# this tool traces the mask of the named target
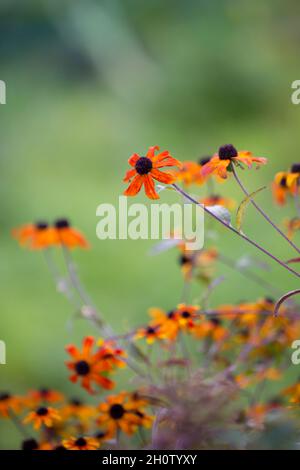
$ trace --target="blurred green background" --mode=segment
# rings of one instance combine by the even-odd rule
[[[299,160],[300,107],[291,104],[291,83],[299,78],[300,3],[296,0],[264,2],[260,0],[163,0],[106,0],[34,1],[2,0],[0,8],[0,78],[7,84],[7,105],[0,106],[1,218],[1,305],[0,338],[7,344],[7,366],[0,366],[1,389],[19,393],[38,387],[54,387],[77,396],[81,391],[68,383],[64,349],[65,344],[79,341],[91,328],[82,321],[76,322],[72,331],[66,326],[73,312],[66,300],[56,292],[41,253],[22,250],[9,235],[12,228],[26,222],[67,217],[86,234],[92,245],[92,251],[77,251],[74,255],[82,278],[96,302],[117,331],[122,332],[147,318],[147,308],[154,305],[169,309],[177,303],[183,285],[175,250],[150,258],[151,241],[99,241],[96,237],[96,207],[103,202],[116,203],[125,186],[122,181],[129,155],[134,152],[144,153],[149,145],[159,145],[180,160],[190,160],[215,152],[220,145],[228,143],[269,158],[269,165],[260,171],[241,174],[251,191],[271,182],[275,172],[288,168],[289,164]],[[221,267],[218,273],[226,275],[226,281],[217,288],[212,299],[212,305],[252,299],[266,295],[266,291]],[[245,231],[284,259],[294,255],[286,244],[249,208]],[[218,228],[218,245],[224,254],[236,258],[246,253],[255,254],[245,243]],[[265,275],[282,291],[296,287],[295,281],[281,269],[272,264],[272,271]],[[11,424],[2,420],[0,424],[0,446],[5,449],[18,446],[19,438]],[[275,208],[269,189],[257,197],[278,222],[294,212],[292,204],[287,210]],[[231,181],[219,187],[223,194],[241,200],[241,193]],[[177,201],[176,194],[162,194],[163,199]],[[195,286],[193,294],[199,297],[202,288]],[[142,192],[137,200],[146,201]]]

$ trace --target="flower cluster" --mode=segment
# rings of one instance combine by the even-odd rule
[[[177,268],[182,271],[183,287],[180,298],[175,299],[170,308],[149,308],[149,320],[122,334],[116,334],[104,319],[82,285],[73,266],[68,248],[89,246],[84,236],[65,220],[59,220],[51,226],[45,223],[29,224],[13,231],[13,235],[22,245],[32,249],[47,249],[57,245],[64,248],[68,278],[64,284],[54,276],[60,291],[73,301],[66,286],[70,284],[78,296],[75,306],[80,315],[99,331],[102,339],[88,336],[83,339],[81,349],[72,344],[65,347],[69,357],[66,363],[72,383],[79,383],[89,399],[67,398],[59,391],[46,388],[30,391],[24,396],[15,396],[5,391],[0,392],[0,418],[12,420],[26,436],[21,445],[22,450],[82,450],[146,448],[151,449],[247,449],[263,447],[267,441],[276,448],[279,439],[273,444],[274,429],[286,437],[289,428],[290,447],[294,448],[299,440],[299,431],[295,418],[299,416],[300,394],[299,378],[289,372],[289,351],[294,341],[300,339],[299,307],[293,298],[300,290],[296,289],[283,295],[268,277],[268,267],[250,258],[236,259],[218,248],[216,239],[203,249],[190,251],[184,238],[171,245],[177,247]],[[288,232],[287,237],[253,199],[256,193],[249,194],[239,178],[238,171],[245,168],[259,167],[268,163],[264,157],[255,157],[250,151],[239,151],[231,144],[222,146],[213,155],[193,161],[180,162],[167,151],[160,152],[157,146],[150,147],[145,156],[135,153],[128,159],[130,167],[123,180],[129,184],[124,195],[135,197],[143,187],[149,199],[159,199],[159,188],[155,188],[155,181],[168,185],[181,196],[198,205],[232,234],[252,246],[295,278],[300,276],[291,266],[244,233],[241,226],[249,202],[299,255],[291,261],[298,262],[300,250],[291,240],[300,226],[300,214],[285,222]],[[250,298],[236,303],[215,301],[214,293],[219,283],[228,281],[218,273],[223,265],[235,271],[249,282],[256,283],[265,294],[254,300]],[[298,205],[300,173],[300,165],[294,164],[288,172],[278,172],[272,185],[275,202],[283,206],[291,195]],[[234,177],[245,196],[238,206],[235,228],[230,213],[237,204],[232,199],[215,191],[214,185],[224,181],[230,176]],[[134,376],[135,390],[122,390],[119,373],[126,365],[125,378]],[[185,191],[192,184],[209,191],[195,197]],[[193,287],[197,287],[197,298],[192,297]],[[160,170],[170,167],[166,173]]]

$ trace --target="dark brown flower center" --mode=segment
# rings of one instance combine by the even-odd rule
[[[293,164],[291,168],[291,173],[300,173],[300,163],[295,163],[297,164]]]
[[[183,311],[181,314],[182,317],[185,318],[190,318],[191,316],[191,314],[187,311]]]
[[[76,407],[80,407],[82,404],[83,403],[79,400],[75,398],[73,399],[71,399],[70,402],[71,405]]]
[[[78,361],[75,365],[75,369],[78,375],[83,376],[87,375],[90,371],[90,367],[88,363],[86,361],[82,360],[83,361]]]
[[[148,327],[146,331],[146,332],[148,335],[152,335],[155,334],[156,330],[156,329],[152,327]]]
[[[11,395],[8,393],[3,393],[1,394],[0,395],[0,401],[5,401],[11,398]]]
[[[82,447],[86,446],[87,442],[85,438],[81,437],[79,438],[75,441],[75,445],[78,447]]]
[[[211,156],[207,156],[205,157],[201,157],[198,161],[198,163],[202,166],[203,166],[209,162],[211,158]]]
[[[184,255],[180,256],[179,260],[179,264],[182,265],[186,264],[190,262],[190,258],[188,256]]]
[[[40,416],[46,416],[48,413],[48,408],[44,407],[40,407],[36,412],[37,415]]]
[[[215,317],[211,317],[210,321],[214,324],[212,325],[219,326],[221,324],[221,320],[219,318]]]
[[[27,439],[22,442],[22,450],[34,450],[38,449],[38,444],[36,440],[34,439]]]
[[[139,175],[144,175],[149,173],[152,169],[153,165],[152,166],[152,161],[147,157],[140,157],[137,162],[136,161],[135,168],[136,170]]]
[[[167,314],[167,316],[169,319],[173,319],[175,315],[174,311],[169,311]]]
[[[121,419],[124,416],[125,412],[125,411],[124,407],[120,404],[114,404],[110,407],[110,411],[109,412],[112,419],[117,420]]]
[[[66,219],[59,219],[57,220],[56,220],[54,224],[57,229],[61,229],[70,227],[70,224],[68,220]]]
[[[48,228],[48,224],[47,223],[43,221],[40,221],[36,223],[35,226],[37,230],[44,230]]]
[[[233,145],[229,144],[222,146],[219,149],[218,154],[220,159],[223,160],[230,160],[235,157],[237,157],[238,153],[236,149]]]
[[[280,186],[284,188],[287,188],[287,179],[284,175],[284,178],[283,176],[280,182]]]

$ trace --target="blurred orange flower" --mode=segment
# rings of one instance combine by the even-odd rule
[[[252,153],[248,151],[240,151],[238,152],[234,146],[230,144],[219,147],[218,153],[213,156],[208,163],[204,165],[201,171],[202,175],[205,177],[211,174],[214,174],[223,179],[227,179],[227,171],[230,171],[230,165],[239,163],[240,164],[244,164],[250,169],[255,162],[258,165],[267,164],[267,158],[258,157],[254,157]]]

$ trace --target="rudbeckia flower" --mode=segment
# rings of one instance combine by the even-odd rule
[[[125,190],[124,195],[129,196],[134,196],[139,193],[143,185],[144,185],[146,195],[151,199],[159,199],[159,195],[156,193],[154,179],[165,184],[171,184],[176,180],[175,176],[169,173],[164,173],[160,171],[160,168],[167,167],[181,166],[181,163],[170,155],[168,151],[159,152],[156,156],[155,152],[159,150],[159,146],[154,146],[149,148],[149,149],[145,156],[141,156],[135,153],[129,158],[128,162],[133,168],[127,171],[123,181],[126,182],[131,182],[127,189]]]
[[[61,393],[57,391],[45,388],[40,388],[42,389],[29,391],[29,393],[27,399],[25,399],[28,403],[30,407],[30,405],[34,406],[39,404],[52,403],[59,402],[63,400],[65,396]]]
[[[287,185],[287,181],[286,174],[282,173],[280,176],[276,175],[275,180],[272,185],[272,190],[274,201],[279,205],[285,205],[288,194],[291,194],[291,192]]]
[[[187,186],[192,184],[195,183],[199,184],[203,184],[205,180],[202,176],[201,173],[201,167],[197,162],[191,161],[184,161],[179,169],[174,171],[174,175],[176,176],[176,181],[181,182],[185,185]]]
[[[143,406],[137,401],[132,398],[131,394],[126,392],[122,392],[114,396],[108,396],[105,402],[100,404],[98,408],[101,414],[96,422],[107,429],[107,436],[111,438],[114,437],[119,430],[128,435],[132,435],[136,431],[139,426],[149,427],[151,425],[152,419],[145,411]]]
[[[283,184],[292,194],[296,195],[298,191],[299,187],[300,177],[300,163],[296,163],[294,164],[293,164],[288,172],[280,172],[275,175],[275,181],[274,179],[275,184],[279,186],[281,184]]]
[[[98,449],[100,445],[99,441],[95,438],[91,437],[71,437],[63,441],[63,445],[66,449],[71,450],[79,450],[83,451],[92,450],[96,450]]]
[[[89,336],[83,340],[83,347],[81,352],[75,345],[70,345],[66,347],[66,351],[70,354],[73,360],[66,363],[67,367],[72,371],[72,375],[70,376],[70,380],[75,383],[79,380],[81,381],[81,386],[86,389],[90,394],[95,393],[90,384],[93,382],[105,389],[112,389],[114,385],[113,381],[106,376],[108,371],[107,362],[103,362],[101,359],[103,355],[102,351],[97,350],[95,353],[92,353],[92,349],[94,345],[95,341],[93,337]],[[109,371],[112,367],[110,364]]]
[[[89,244],[82,234],[76,229],[72,227],[67,219],[59,219],[54,223],[54,227],[56,236],[55,242],[56,244],[65,246],[70,249],[77,247],[84,248],[88,248]]]
[[[38,430],[42,425],[50,428],[54,426],[58,422],[61,420],[59,412],[53,408],[49,407],[39,407],[34,411],[30,412],[25,418],[23,422],[26,424],[32,422],[34,429]]]
[[[0,392],[0,416],[5,418],[9,417],[11,411],[15,413],[19,412],[22,406],[22,401],[21,399],[10,394],[6,392]]]
[[[45,222],[38,222],[34,224],[27,224],[20,227],[12,230],[12,236],[19,241],[20,245],[27,247],[34,250],[37,249],[44,249],[54,245],[56,240],[56,231]]]
[[[145,338],[148,344],[152,344],[155,340],[159,340],[166,339],[166,335],[161,330],[161,326],[159,325],[152,325],[154,326],[149,325],[149,326],[142,327],[137,330],[135,334],[135,339],[138,339]]]
[[[66,405],[61,408],[61,415],[63,420],[76,419],[80,420],[82,422],[86,421],[90,418],[95,416],[96,411],[95,407],[82,403],[79,399],[74,398],[69,401]]]
[[[206,177],[211,174],[215,174],[222,179],[226,179],[228,175],[227,176],[227,171],[230,171],[230,166],[233,164],[244,164],[250,169],[255,162],[258,166],[267,163],[267,159],[260,157],[254,157],[252,153],[248,151],[240,151],[238,152],[234,146],[230,144],[219,147],[218,153],[213,156],[202,168],[201,172],[204,177]]]

